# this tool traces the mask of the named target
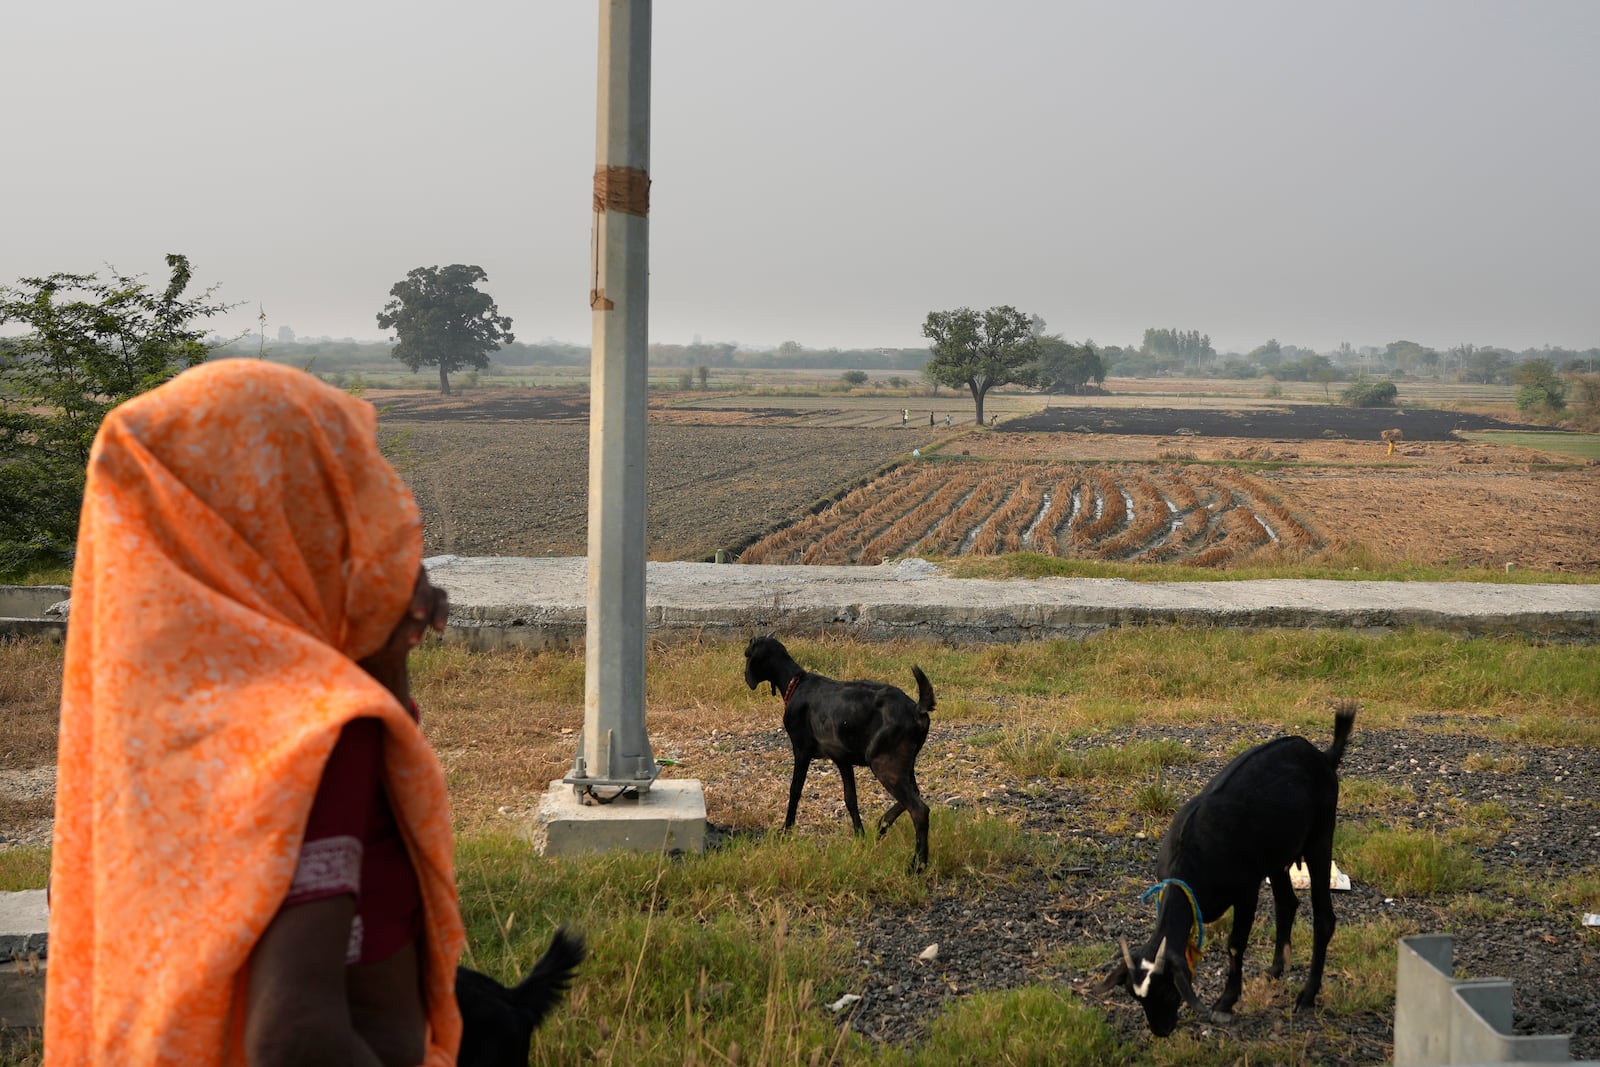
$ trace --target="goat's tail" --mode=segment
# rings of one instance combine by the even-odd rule
[[[1334,703],[1336,717],[1333,743],[1324,752],[1332,768],[1337,769],[1341,761],[1351,734],[1358,706],[1355,700],[1341,700]]]
[[[512,992],[512,998],[531,1019],[532,1025],[537,1027],[562,998],[568,988],[576,968],[584,959],[586,952],[583,938],[562,928],[557,930],[548,949],[536,963],[530,973]]]
[[[932,685],[920,667],[913,665],[912,670],[918,686],[918,708],[925,714],[931,713],[935,708],[935,697]]]

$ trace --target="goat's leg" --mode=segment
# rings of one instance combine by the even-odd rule
[[[1254,920],[1259,892],[1259,883],[1247,893],[1242,893],[1233,903],[1232,927],[1228,943],[1228,969],[1223,992],[1213,1006],[1213,1012],[1230,1013],[1240,997],[1242,989],[1242,964]]]
[[[919,870],[926,866],[928,859],[929,810],[922,798],[915,777],[914,764],[915,752],[906,754],[903,750],[879,755],[872,760],[871,769],[880,782],[896,801],[880,822],[880,838],[901,811],[908,812],[914,824],[916,840],[914,868]]]
[[[1268,875],[1274,898],[1275,924],[1275,936],[1273,960],[1268,973],[1273,978],[1282,978],[1288,962],[1292,927],[1299,904],[1298,897],[1293,888],[1287,868],[1272,872]]]
[[[1332,827],[1307,849],[1306,864],[1310,873],[1314,940],[1313,951],[1305,985],[1296,1000],[1296,1011],[1312,1008],[1319,993],[1325,965],[1327,948],[1333,935],[1336,924],[1330,884],[1332,837]]]
[[[835,764],[841,776],[845,805],[853,826],[854,832],[858,835],[864,834],[864,828],[859,813],[855,774],[853,765],[846,761],[834,760]]]
[[[792,828],[796,820],[798,805],[807,776],[811,759],[809,754],[796,751],[789,798],[784,826],[786,830]]]

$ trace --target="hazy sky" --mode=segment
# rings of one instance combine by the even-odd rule
[[[654,7],[651,339],[910,347],[929,309],[1013,303],[1073,339],[1136,343],[1147,325],[1204,330],[1219,349],[1245,350],[1268,338],[1321,348],[1409,339],[1431,344],[1600,346],[1600,2],[1593,0],[1127,3],[906,0],[667,0]],[[0,22],[6,72],[0,283],[55,270],[162,273],[162,254],[181,250],[225,299],[246,302],[229,324],[246,330],[263,304],[269,331],[380,338],[374,319],[391,285],[416,265],[478,263],[519,338],[587,341],[598,9],[582,0],[281,0],[252,6],[197,0],[66,0],[5,6]]]

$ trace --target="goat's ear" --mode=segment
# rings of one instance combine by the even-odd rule
[[[1092,988],[1097,995],[1104,995],[1119,987],[1126,986],[1130,976],[1130,970],[1126,964],[1119,961],[1110,973]]]
[[[1217,1021],[1217,1017],[1200,1001],[1193,988],[1186,963],[1180,964],[1173,969],[1173,981],[1183,999],[1200,1018],[1212,1021]]]

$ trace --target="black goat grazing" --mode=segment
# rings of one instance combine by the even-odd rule
[[[561,999],[585,953],[583,939],[560,928],[527,977],[515,988],[507,988],[488,976],[462,966],[457,968],[456,993],[463,1024],[462,1039],[457,1062],[459,1067],[527,1067],[533,1032]]]
[[[928,734],[936,699],[930,682],[918,666],[911,667],[918,686],[918,700],[914,702],[904,691],[890,684],[868,681],[843,682],[803,670],[773,635],[752,638],[746,649],[745,681],[752,690],[764,681],[784,697],[784,726],[793,746],[794,767],[784,828],[792,828],[811,760],[822,757],[833,761],[841,775],[846,807],[856,832],[864,832],[858,808],[854,767],[867,766],[895,801],[878,823],[878,837],[882,837],[901,813],[908,811],[916,829],[915,866],[919,869],[927,865],[929,812],[916,783],[915,762]]]
[[[1165,1037],[1175,1029],[1181,1004],[1186,1002],[1203,1018],[1210,1018],[1193,990],[1193,966],[1204,944],[1204,923],[1233,908],[1226,985],[1212,1011],[1229,1014],[1241,993],[1243,960],[1263,878],[1271,883],[1276,917],[1275,952],[1269,975],[1281,978],[1287,961],[1291,930],[1298,900],[1290,881],[1289,866],[1303,860],[1310,874],[1315,943],[1306,982],[1296,1001],[1297,1010],[1312,1007],[1320,990],[1327,948],[1336,927],[1329,882],[1339,786],[1337,769],[1351,734],[1356,708],[1352,701],[1336,705],[1334,740],[1325,752],[1299,736],[1278,738],[1250,749],[1233,760],[1179,810],[1161,843],[1157,868],[1158,883],[1145,896],[1158,895],[1157,930],[1135,958],[1122,940],[1122,959],[1101,985],[1103,991],[1123,984],[1143,1006],[1151,1032]]]

